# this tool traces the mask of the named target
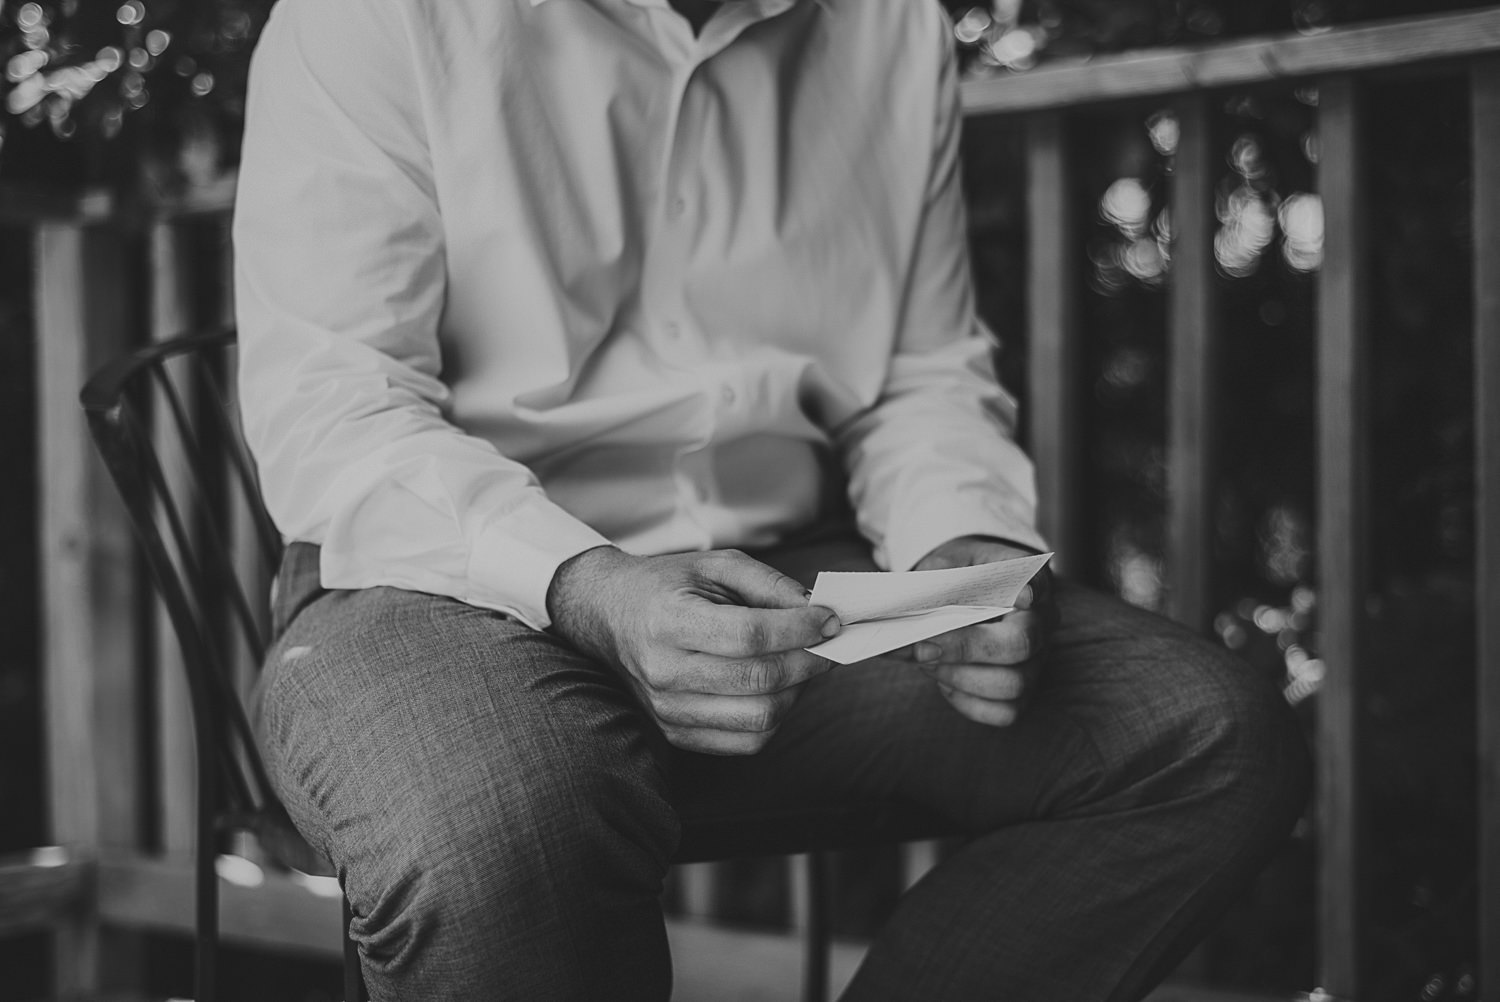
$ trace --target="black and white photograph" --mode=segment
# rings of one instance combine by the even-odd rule
[[[0,1002],[1500,1002],[1500,3],[1444,0],[0,0]]]

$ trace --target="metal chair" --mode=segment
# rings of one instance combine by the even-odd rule
[[[240,433],[233,393],[234,331],[220,330],[156,343],[102,367],[80,393],[92,436],[130,514],[149,570],[184,655],[197,749],[196,908],[196,1002],[214,1002],[218,929],[216,861],[221,839],[236,831],[251,831],[274,859],[308,873],[330,875],[334,869],[297,834],[271,787],[235,683],[237,668],[256,670],[269,642],[267,598],[283,545],[261,502],[253,463]],[[805,934],[804,1002],[823,1002],[828,992],[830,932],[828,867],[822,850],[947,835],[942,821],[899,804],[873,803],[731,817],[682,805],[683,832],[676,860],[683,863],[808,852],[810,904]],[[347,936],[349,909],[345,898],[343,915],[345,998],[363,999],[357,951]]]
[[[241,438],[230,393],[233,331],[218,331],[154,344],[102,367],[80,393],[93,440],[127,508],[147,566],[184,656],[196,748],[195,984],[196,1002],[215,1002],[217,989],[218,891],[216,864],[222,839],[234,832],[252,832],[266,851],[280,863],[314,875],[334,875],[334,869],[296,833],[269,781],[236,686],[236,667],[260,664],[269,640],[264,591],[280,559],[282,543],[260,501],[252,462]],[[345,999],[363,1000],[357,951],[344,933]],[[350,913],[344,901],[344,930]]]

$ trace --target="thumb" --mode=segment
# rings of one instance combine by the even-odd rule
[[[778,609],[804,608],[808,606],[809,593],[793,578],[739,551],[730,550],[711,554],[701,569],[704,574],[740,597],[744,605],[761,608]]]

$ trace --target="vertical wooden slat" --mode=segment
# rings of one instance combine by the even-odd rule
[[[790,928],[795,931],[807,930],[810,922],[812,910],[811,854],[805,853],[785,858],[790,906]]]
[[[1476,575],[1477,585],[1478,752],[1480,765],[1479,897],[1480,989],[1486,997],[1500,996],[1500,178],[1496,174],[1500,158],[1500,58],[1492,57],[1475,63],[1472,78],[1472,150],[1475,318],[1475,419],[1478,544]]]
[[[49,822],[54,840],[89,851],[105,846],[135,846],[142,830],[136,657],[138,634],[137,578],[131,530],[101,462],[95,457],[76,395],[95,367],[128,347],[129,315],[123,239],[111,229],[77,222],[48,222],[38,226],[35,237],[36,376],[39,438],[38,503]],[[118,983],[132,966],[127,953],[105,950],[96,924],[85,922],[61,935],[57,955],[58,995],[98,989],[107,974]]]
[[[909,889],[936,866],[939,861],[939,843],[934,840],[924,840],[902,844],[900,848],[900,882],[902,891]]]
[[[195,754],[190,703],[181,651],[164,605],[153,598],[153,686],[156,698],[157,811],[160,840],[165,851],[186,856],[195,848]],[[194,319],[190,270],[192,258],[190,242],[184,228],[171,221],[159,221],[151,229],[151,333],[154,340],[165,340],[189,330]],[[169,490],[181,498],[191,480],[186,452],[179,437],[165,432],[170,422],[158,421],[155,443]],[[180,361],[167,369],[187,407],[193,407],[191,380]]]
[[[693,863],[681,865],[676,868],[680,881],[682,910],[685,915],[701,918],[713,917],[716,913],[717,893],[724,867],[719,863]]]
[[[1317,724],[1320,974],[1322,986],[1336,996],[1355,997],[1359,989],[1360,873],[1358,762],[1358,714],[1367,574],[1364,556],[1367,544],[1367,435],[1365,404],[1370,350],[1365,318],[1366,267],[1357,84],[1347,76],[1322,80],[1319,86],[1320,186],[1325,218],[1325,257],[1318,291],[1318,508],[1319,636],[1326,673],[1319,699]]]
[[[1029,118],[1026,138],[1027,166],[1028,353],[1027,430],[1037,472],[1039,528],[1056,552],[1052,567],[1064,572],[1077,567],[1080,532],[1078,476],[1078,419],[1077,366],[1080,354],[1073,207],[1068,188],[1069,168],[1065,123],[1061,113],[1051,112]]]
[[[1209,98],[1201,93],[1181,97],[1175,106],[1180,128],[1170,192],[1170,213],[1173,230],[1167,325],[1169,365],[1168,404],[1168,598],[1170,615],[1197,630],[1207,628],[1211,607],[1210,573],[1212,546],[1215,345],[1213,297],[1214,162]]]

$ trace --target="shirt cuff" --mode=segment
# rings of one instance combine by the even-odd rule
[[[969,497],[959,496],[932,498],[895,514],[881,547],[888,569],[894,571],[908,571],[936,547],[953,539],[968,536],[984,536],[997,537],[1042,552],[1051,549],[1034,525],[1034,514],[1030,505],[1018,498],[1008,503],[1004,499],[991,497]]]
[[[612,545],[610,540],[539,494],[485,527],[472,548],[467,576],[474,593],[468,601],[508,612],[533,629],[542,630],[551,625],[545,599],[558,566],[580,553],[602,545]]]

